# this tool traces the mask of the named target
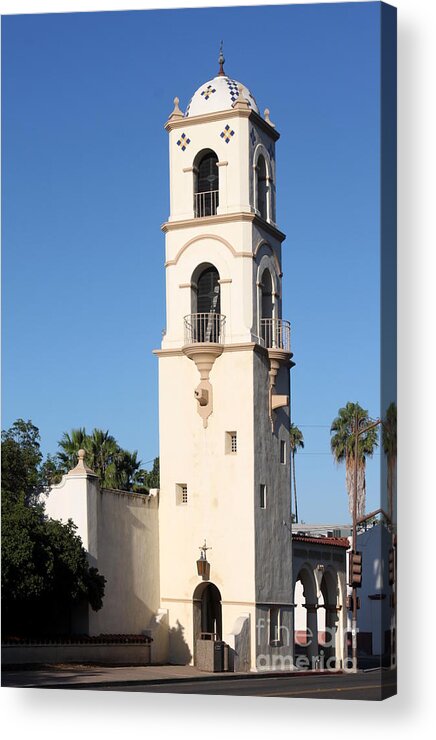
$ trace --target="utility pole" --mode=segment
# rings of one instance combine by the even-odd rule
[[[358,603],[357,588],[361,586],[362,576],[362,557],[361,553],[357,551],[357,488],[358,464],[358,444],[360,435],[361,435],[381,424],[381,420],[377,420],[364,427],[360,426],[364,419],[359,417],[358,411],[356,408],[354,435],[355,433],[354,456],[354,461],[355,465],[354,472],[353,503],[352,549],[349,561],[349,584],[352,588],[352,658],[353,672],[357,672],[357,615]]]

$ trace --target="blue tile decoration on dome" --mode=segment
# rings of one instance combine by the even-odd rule
[[[226,78],[226,82],[229,90],[230,96],[232,103],[236,101],[239,96],[238,86],[236,82],[230,78]]]
[[[189,102],[184,115],[185,115],[186,118],[189,114],[189,112],[191,104],[193,98],[191,97],[190,101]]]
[[[190,144],[191,140],[187,137],[185,133],[182,133],[180,139],[176,142],[177,146],[181,147],[182,151],[185,151],[188,145]]]
[[[255,132],[253,128],[251,128],[250,135],[251,142],[253,147],[254,147],[256,140],[256,136]]]
[[[213,85],[208,85],[206,89],[201,92],[201,96],[203,96],[206,101],[210,98],[212,94],[216,92],[216,89],[211,86]]]
[[[235,134],[234,130],[232,130],[228,124],[227,124],[224,129],[221,133],[220,136],[224,139],[225,143],[229,143],[231,139],[234,135]]]

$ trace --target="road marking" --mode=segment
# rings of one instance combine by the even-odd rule
[[[277,692],[265,692],[264,696],[293,696],[310,693],[318,693],[350,691],[365,689],[378,689],[396,687],[396,682],[391,684],[369,684],[351,686],[347,687],[335,688],[316,688],[297,691]]]

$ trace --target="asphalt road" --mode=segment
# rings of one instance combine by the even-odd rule
[[[357,700],[380,700],[396,694],[396,672],[377,670],[355,674],[312,676],[292,677],[239,678],[235,680],[210,680],[202,682],[185,680],[179,683],[167,683],[101,686],[93,687],[92,690],[189,694],[231,695],[240,696],[286,697]],[[79,689],[92,688],[82,685],[73,687]]]

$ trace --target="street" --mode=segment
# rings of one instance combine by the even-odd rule
[[[247,696],[316,698],[323,699],[378,700],[394,695],[396,687],[396,672],[377,670],[355,674],[309,676],[255,677],[208,680],[203,682],[185,680],[178,683],[139,683],[127,686],[119,685],[95,686],[92,690],[190,694],[201,694]],[[82,684],[70,688],[81,689],[90,689]],[[383,686],[379,683],[383,680]]]

